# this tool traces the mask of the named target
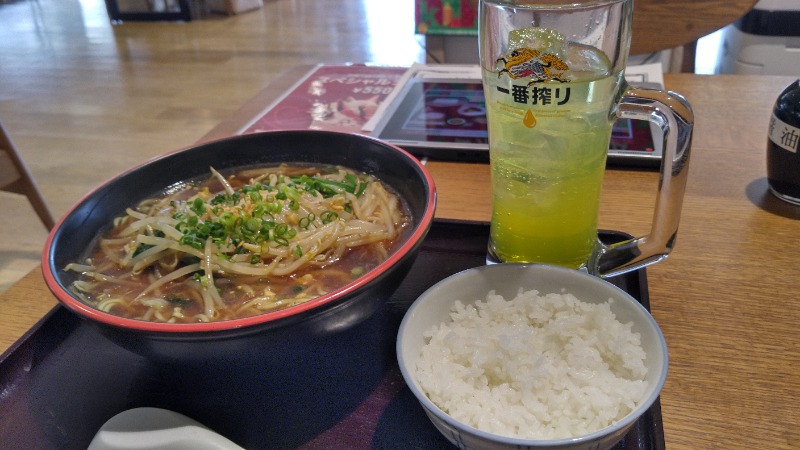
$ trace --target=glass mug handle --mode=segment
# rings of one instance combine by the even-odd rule
[[[662,260],[668,256],[674,246],[678,229],[685,188],[687,180],[694,116],[690,105],[681,95],[673,92],[630,87],[625,91],[617,110],[617,118],[638,119],[654,123],[661,129],[663,138],[662,145],[663,153],[654,214],[649,234],[610,245],[599,244],[588,265],[588,272],[603,278],[607,278],[644,267]]]

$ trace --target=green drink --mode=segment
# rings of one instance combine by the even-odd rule
[[[564,60],[570,69],[546,73],[553,78],[530,83],[531,75],[515,78],[512,65],[511,72],[505,72],[503,67],[493,72],[484,70],[484,87],[488,114],[493,194],[493,206],[489,250],[490,259],[507,262],[539,262],[578,268],[586,264],[596,244],[599,198],[614,115],[613,111],[622,82],[622,72],[611,73],[605,59],[595,50],[585,46],[570,45],[566,48]]]
[[[624,80],[632,29],[633,0],[595,0],[577,3],[573,0],[481,0],[479,8],[479,54],[488,120],[493,207],[487,262],[521,262],[551,264],[580,269],[605,279],[662,261],[675,246],[684,191],[686,186],[694,117],[689,103],[679,93],[631,87]],[[655,143],[663,152],[650,233],[607,245],[597,239],[598,208],[610,138],[614,122],[619,119],[648,121],[659,137]]]

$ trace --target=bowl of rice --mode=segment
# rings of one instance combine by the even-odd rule
[[[398,330],[397,355],[403,378],[433,424],[449,440],[461,449],[609,449],[619,442],[644,412],[656,401],[666,379],[668,360],[666,342],[655,320],[641,304],[623,290],[599,278],[566,268],[532,264],[495,264],[466,270],[451,276],[429,288],[411,305]]]

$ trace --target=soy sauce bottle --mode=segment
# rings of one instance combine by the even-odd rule
[[[794,204],[800,205],[800,78],[785,88],[777,98],[769,124],[767,144],[767,172],[770,191],[779,198]]]

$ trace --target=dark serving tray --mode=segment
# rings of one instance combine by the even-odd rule
[[[189,416],[248,449],[267,448],[337,449],[372,448],[380,449],[453,448],[432,425],[402,379],[396,362],[395,343],[397,330],[405,310],[429,286],[455,272],[484,264],[488,229],[486,223],[435,221],[408,276],[382,310],[360,325],[339,334],[300,345],[285,353],[263,348],[263,358],[249,362],[212,361],[202,366],[159,365],[112,343],[84,321],[60,306],[55,308],[0,358],[0,441],[2,448],[47,449],[86,448],[98,429],[113,415],[131,408],[145,406],[166,408]],[[664,449],[660,403],[656,401],[616,449]],[[642,270],[610,279],[649,308],[646,273]],[[602,240],[612,242],[625,237],[616,232],[601,232]]]

